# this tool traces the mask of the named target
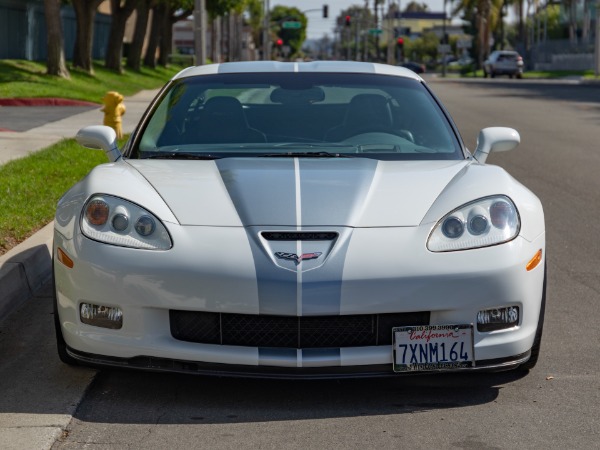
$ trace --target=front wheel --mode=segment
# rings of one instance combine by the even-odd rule
[[[541,347],[541,343],[543,328],[545,312],[546,300],[546,279],[547,270],[545,265],[544,268],[544,276],[542,298],[538,323],[533,345],[531,349],[531,354],[529,360],[519,366],[518,370],[528,371],[534,368],[537,364]]]

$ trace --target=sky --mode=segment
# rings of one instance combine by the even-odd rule
[[[272,8],[277,5],[281,5],[291,7],[296,7],[302,11],[315,9],[317,11],[309,11],[304,14],[308,17],[307,39],[320,39],[324,34],[328,34],[332,35],[335,27],[335,21],[342,10],[354,5],[365,6],[365,0],[270,0],[270,7]],[[443,0],[417,0],[418,2],[427,4],[432,12],[443,12]],[[328,19],[322,18],[322,8],[323,4],[328,4],[329,10]],[[400,7],[404,10],[404,6],[411,0],[400,0]],[[373,0],[368,0],[369,6],[373,8]],[[448,1],[448,12],[449,14],[450,1]],[[386,0],[386,11],[387,5],[391,0]],[[393,0],[395,3],[399,0]]]

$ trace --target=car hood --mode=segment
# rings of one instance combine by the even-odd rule
[[[182,225],[211,226],[253,226],[298,227],[331,226],[370,227],[415,226],[420,224],[431,206],[446,187],[471,162],[466,160],[456,161],[384,161],[362,158],[225,158],[213,161],[127,160],[130,164],[153,186]]]

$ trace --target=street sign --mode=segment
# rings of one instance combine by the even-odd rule
[[[373,28],[368,30],[369,34],[374,35],[378,35],[382,34],[382,29]]]
[[[297,21],[284,21],[282,24],[282,28],[285,29],[300,29],[302,26],[301,22]]]

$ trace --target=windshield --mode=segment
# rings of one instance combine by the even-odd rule
[[[367,157],[381,159],[464,159],[460,145],[447,118],[429,91],[417,80],[392,76],[349,73],[279,73],[273,72],[205,75],[177,80],[165,91],[126,155],[133,158],[166,158],[213,159],[231,156]]]

